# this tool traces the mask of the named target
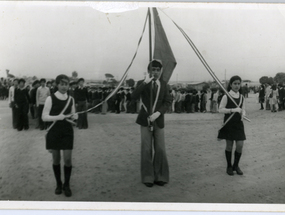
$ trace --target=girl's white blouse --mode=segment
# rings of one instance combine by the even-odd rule
[[[226,107],[228,100],[228,99],[227,95],[224,95],[221,101],[219,108],[219,112],[221,113],[228,114],[226,113],[231,113],[231,109],[227,109]],[[238,91],[237,93],[231,90],[230,89],[229,93],[232,97],[238,99],[240,97],[240,93]],[[243,105],[242,107],[243,113],[245,116],[245,101],[243,101]]]
[[[54,121],[59,120],[58,117],[59,116],[53,116],[49,115],[52,105],[52,100],[50,95],[46,100],[45,103],[42,115],[42,120],[45,121]],[[67,100],[68,97],[67,93],[63,94],[58,91],[54,94],[59,100]],[[72,114],[76,113],[75,112],[75,103],[73,98],[72,97],[73,103],[71,113]]]

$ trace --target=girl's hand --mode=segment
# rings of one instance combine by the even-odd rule
[[[232,108],[232,112],[236,112],[241,114],[242,113],[242,109],[238,107],[233,109]]]
[[[79,114],[75,113],[70,117],[74,120],[77,120],[78,119],[78,115]]]
[[[58,115],[58,120],[64,120],[67,116],[63,114],[59,114],[61,115]]]

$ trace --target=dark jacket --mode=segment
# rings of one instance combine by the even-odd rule
[[[77,104],[79,102],[85,101],[89,102],[89,94],[87,88],[83,87],[83,88],[76,87],[74,91],[74,95],[75,103]]]
[[[36,103],[36,96],[37,88],[32,88],[32,90],[30,92],[30,99],[31,103],[35,105]]]
[[[147,110],[146,111],[144,107],[142,107],[139,113],[137,118],[136,123],[142,126],[148,126],[148,121],[147,119],[150,115],[150,90],[152,82],[148,83],[150,84],[145,84],[143,80],[142,80],[137,83],[137,87],[136,88],[133,92],[131,96],[134,100],[138,99],[141,97],[143,103]],[[157,103],[155,107],[154,112],[158,111],[162,114],[156,119],[156,122],[159,128],[164,128],[164,115],[170,105],[171,105],[172,101],[171,95],[169,93],[169,88],[166,82],[160,80],[160,90],[158,96]],[[157,95],[153,95],[154,101]]]
[[[30,103],[30,99],[29,94],[27,89],[21,89],[17,88],[16,90],[15,88],[15,94],[14,96],[15,104],[19,105],[22,104],[28,104]]]

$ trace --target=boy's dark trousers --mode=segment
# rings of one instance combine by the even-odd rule
[[[16,113],[17,111],[17,128],[18,130],[27,129],[29,128],[29,121],[28,117],[29,105],[28,103],[20,103],[22,104],[18,104],[18,107]]]
[[[43,122],[42,118],[42,114],[44,107],[45,106],[40,104],[38,107],[38,116],[39,124],[39,128],[42,130],[46,128],[46,126],[45,122]]]
[[[17,117],[18,112],[14,104],[12,107],[12,120],[13,128],[16,129],[17,129],[18,119],[18,115]]]
[[[182,102],[180,101],[178,102],[176,102],[175,105],[175,112],[177,113],[181,113],[181,106]]]
[[[30,104],[30,110],[31,116],[34,120],[35,116],[35,109],[34,104]]]
[[[86,129],[88,128],[87,113],[81,113],[83,114],[79,114],[78,117],[77,125],[79,129]],[[86,101],[78,101],[77,106],[77,112],[86,111],[87,109],[87,105]]]

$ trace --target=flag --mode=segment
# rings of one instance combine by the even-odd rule
[[[154,25],[155,35],[154,54],[153,58],[161,60],[163,65],[163,72],[161,78],[163,80],[167,82],[168,82],[171,76],[176,65],[177,64],[171,48],[170,46],[159,16],[158,12],[156,8],[153,8],[153,13]]]

